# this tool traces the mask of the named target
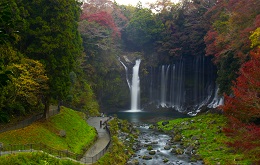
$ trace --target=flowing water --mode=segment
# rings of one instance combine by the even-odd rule
[[[131,87],[131,110],[133,111],[140,110],[140,87],[139,72],[139,68],[141,61],[139,58],[137,61],[136,59],[136,63],[134,67],[133,68],[132,84]]]
[[[154,165],[166,164],[169,165],[201,165],[201,162],[189,162],[189,156],[185,154],[179,155],[177,155],[171,152],[172,150],[173,149],[168,149],[164,147],[173,145],[170,142],[171,137],[169,135],[149,129],[149,126],[144,124],[145,125],[138,126],[139,131],[140,129],[140,134],[137,141],[138,141],[135,145],[140,147],[136,152],[134,156],[129,161],[138,160],[139,164]],[[152,151],[156,151],[154,155],[150,155],[149,150],[147,150],[148,146],[151,146]],[[151,158],[152,159],[148,160],[143,159],[143,155]],[[175,146],[178,147],[178,145]]]
[[[149,129],[149,125],[154,124],[159,121],[164,120],[168,120],[172,119],[190,117],[184,114],[175,111],[155,112],[150,112],[144,111],[133,113],[128,112],[130,111],[121,111],[123,112],[118,112],[108,115],[117,115],[118,118],[122,119],[127,120],[135,125],[135,126],[140,132],[139,136],[136,143],[133,145],[136,151],[133,157],[128,161],[137,161],[141,164],[150,165],[158,165],[162,164],[171,165],[201,165],[201,162],[189,162],[189,156],[186,154],[178,155],[172,152],[172,147],[173,145],[177,147],[180,145],[178,144],[174,144],[170,143],[171,138],[169,135],[162,132],[159,132],[153,129]],[[150,155],[148,149],[147,151],[148,146],[151,146],[153,151],[155,151],[155,155]],[[153,159],[147,160],[143,159],[143,156],[147,156]],[[172,146],[168,150],[163,147]],[[166,161],[168,162],[163,162]]]
[[[151,102],[155,100],[159,101],[159,106],[167,108],[173,108],[177,110],[153,112],[145,111],[140,110],[140,88],[139,69],[141,61],[137,59],[133,68],[131,85],[128,76],[128,68],[123,62],[119,60],[124,67],[126,72],[126,77],[129,88],[131,92],[131,109],[127,111],[119,112],[108,115],[117,115],[118,118],[125,119],[134,124],[141,131],[137,141],[134,145],[135,155],[129,160],[133,162],[132,164],[158,165],[162,164],[181,165],[201,165],[201,162],[189,162],[189,155],[186,154],[184,149],[184,153],[179,155],[176,154],[176,148],[181,149],[179,143],[171,143],[171,137],[166,134],[149,128],[149,124],[157,122],[161,120],[167,120],[177,118],[189,117],[181,113],[178,113],[185,110],[184,106],[188,97],[192,102],[194,107],[190,114],[196,114],[198,109],[203,105],[209,104],[213,107],[220,103],[219,99],[214,91],[213,79],[211,78],[205,80],[204,73],[206,69],[204,67],[204,59],[197,58],[194,63],[194,77],[188,81],[195,83],[193,84],[193,92],[191,86],[188,94],[184,86],[185,82],[185,74],[184,60],[172,65],[161,65],[159,76],[155,76],[155,79],[160,78],[159,83],[155,83],[152,75],[151,80],[150,95]],[[215,93],[215,97],[211,96]],[[211,101],[212,97],[214,102]]]

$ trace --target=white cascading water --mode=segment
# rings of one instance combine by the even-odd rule
[[[126,72],[126,80],[129,88],[131,91],[131,86],[128,76],[128,69],[126,65],[120,60],[120,57],[119,60],[121,64],[122,64]]]
[[[161,69],[161,98],[160,103],[161,107],[166,107],[166,92],[167,86],[166,88],[167,84],[167,79],[166,81],[167,77],[166,79],[167,74],[165,72],[165,66],[163,65]]]
[[[216,89],[214,97],[211,103],[207,105],[209,106],[206,107],[211,108],[215,108],[219,106],[219,105],[223,105],[224,103],[224,97],[222,97],[218,96],[218,93],[219,89],[217,86],[217,91]]]
[[[139,69],[141,61],[140,59],[136,60],[136,62],[133,68],[132,81],[132,83],[130,83],[128,73],[128,69],[126,65],[119,59],[120,63],[122,64],[126,72],[126,80],[130,90],[131,96],[131,109],[125,112],[140,112],[140,84],[139,73]]]
[[[133,68],[133,72],[131,88],[131,110],[128,112],[133,112],[140,111],[140,85],[139,72],[139,68],[141,61],[139,58],[137,61],[136,59],[136,63],[134,67]]]
[[[214,82],[213,69],[211,66],[205,65],[206,61],[204,56],[200,57],[196,57],[194,60],[186,61],[181,59],[173,64],[160,66],[157,73],[159,79],[156,84],[152,85],[154,89],[149,91],[158,91],[157,97],[150,97],[159,104],[156,106],[166,108],[173,108],[176,110],[181,112],[188,111],[190,115],[196,115],[200,111],[202,107],[208,106],[210,108],[215,108],[223,103],[223,98],[217,95],[216,86]]]

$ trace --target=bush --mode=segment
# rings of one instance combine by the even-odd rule
[[[0,111],[0,123],[8,123],[10,121],[10,117],[9,116],[6,112]]]

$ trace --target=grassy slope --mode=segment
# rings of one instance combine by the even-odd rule
[[[97,135],[95,129],[88,125],[87,125],[83,114],[64,107],[62,107],[60,114],[53,116],[46,121],[40,121],[36,122],[29,126],[22,129],[15,130],[6,132],[0,134],[0,142],[4,143],[4,145],[9,144],[17,144],[40,143],[48,144],[47,145],[56,149],[65,150],[67,149],[73,152],[77,153],[81,153],[81,149],[92,144],[95,139]],[[59,130],[65,130],[66,134],[66,137],[59,137]]]
[[[225,142],[232,140],[226,137],[222,131],[222,128],[226,125],[227,119],[223,115],[211,114],[206,115],[202,115],[192,118],[170,120],[168,125],[162,126],[162,121],[158,123],[158,128],[166,131],[170,131],[174,130],[175,134],[181,135],[181,141],[185,147],[186,146],[193,145],[194,141],[194,137],[198,138],[199,145],[198,146],[197,152],[203,160],[205,164],[219,164],[217,163],[226,164],[251,164],[249,159],[248,161],[242,154],[237,154],[231,149],[226,146]]]
[[[20,164],[29,165],[27,164],[42,165],[52,164],[59,165],[80,165],[80,163],[75,162],[68,160],[61,160],[54,157],[49,156],[49,155],[38,152],[39,153],[22,153],[9,155],[1,156],[0,159],[0,165],[12,165],[16,164],[16,165]]]

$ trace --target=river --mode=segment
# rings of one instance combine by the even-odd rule
[[[179,148],[180,144],[176,143],[171,143],[171,138],[167,133],[159,132],[153,129],[149,129],[149,126],[161,120],[166,120],[180,118],[189,117],[189,116],[176,112],[169,111],[163,112],[146,112],[142,111],[142,112],[131,113],[127,112],[119,112],[112,114],[117,116],[118,118],[127,120],[132,123],[133,123],[136,128],[140,131],[139,137],[134,145],[135,153],[130,160],[128,164],[135,164],[139,163],[141,165],[158,165],[162,164],[173,165],[201,165],[203,162],[189,162],[189,155],[185,154],[186,153],[179,155],[174,152],[175,148]]]

